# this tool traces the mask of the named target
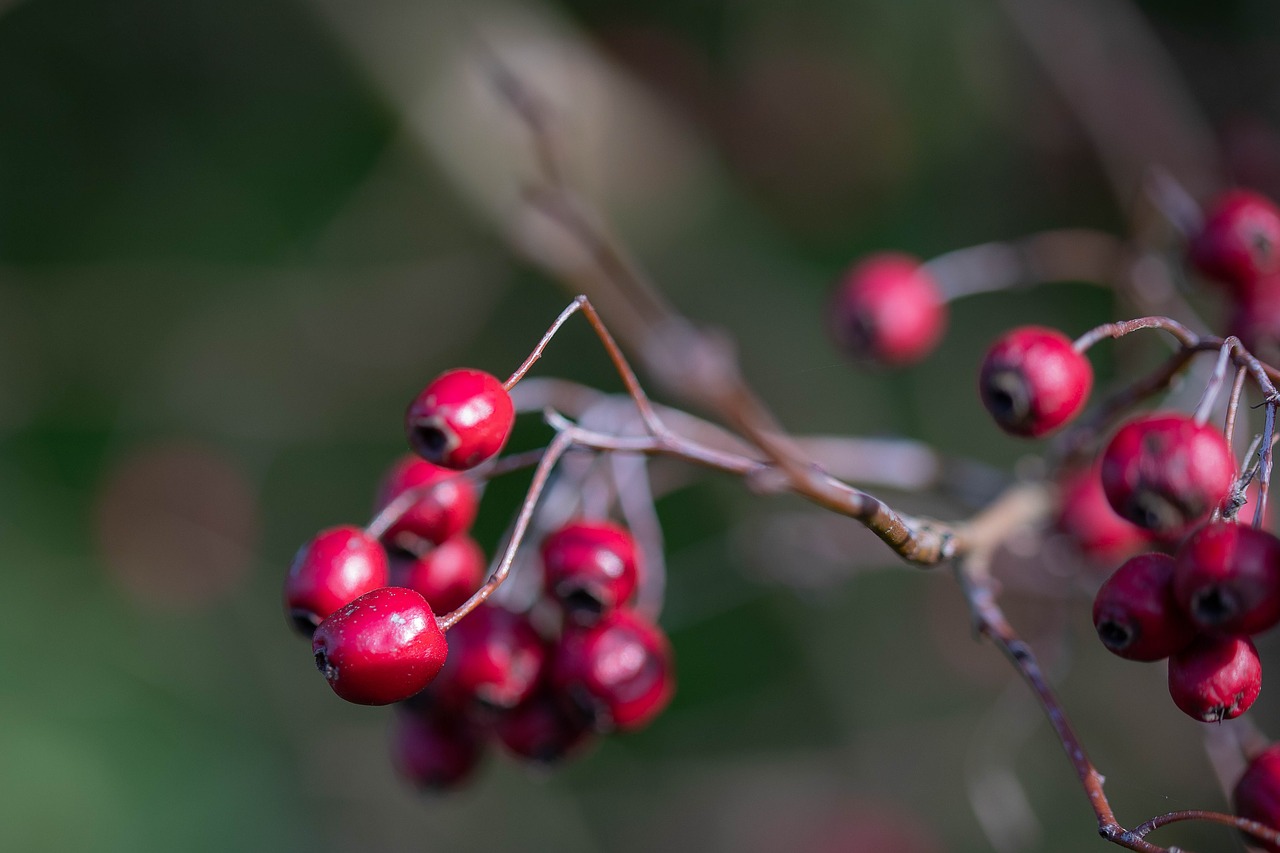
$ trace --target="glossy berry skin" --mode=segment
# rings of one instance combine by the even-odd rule
[[[1218,638],[1202,636],[1186,649],[1169,658],[1168,681],[1170,694],[1176,706],[1194,719],[1210,723],[1235,718],[1246,711],[1256,699],[1261,689],[1261,665],[1255,648],[1249,639],[1241,637]]]
[[[1149,533],[1117,515],[1108,502],[1102,487],[1099,464],[1064,477],[1061,487],[1057,523],[1058,529],[1070,536],[1085,557],[1098,565],[1113,566],[1119,561],[1145,547],[1152,540]]]
[[[829,307],[831,332],[837,344],[854,358],[894,366],[906,365],[921,360],[933,350],[944,332],[947,316],[946,304],[937,285],[918,260],[906,254],[885,252],[872,255],[851,267],[844,275],[833,294]]]
[[[1173,590],[1174,559],[1164,554],[1151,553],[1136,556],[1125,562],[1100,588],[1093,605],[1093,622],[1103,644],[1116,655],[1130,660],[1151,661],[1163,659],[1188,647],[1196,637],[1195,629],[1177,604]]]
[[[313,639],[313,650],[317,667],[338,696],[355,704],[382,705],[405,700],[423,690],[441,670],[448,652],[445,638],[426,600],[415,591],[398,587],[385,587],[365,594],[328,617],[316,630]]]
[[[525,616],[511,612],[495,605],[482,604],[450,628],[450,655],[440,679],[439,695],[443,703],[451,707],[465,707],[477,702],[491,708],[512,708],[527,699],[537,686],[547,658],[547,650],[542,640]]]
[[[1271,746],[1253,758],[1235,786],[1232,797],[1235,814],[1241,817],[1256,821],[1272,828],[1280,827],[1280,743]],[[1280,853],[1280,844],[1269,844],[1247,836],[1249,844],[1256,845],[1272,853]]]
[[[1245,291],[1260,278],[1280,271],[1280,211],[1270,199],[1252,191],[1237,189],[1225,193],[1214,201],[1206,213],[1204,225],[1189,245],[1189,260],[1203,275]]]
[[[1193,532],[1177,552],[1174,585],[1177,599],[1194,624],[1204,632],[1250,635],[1264,631],[1280,623],[1280,540],[1268,532],[1232,522],[1218,522],[1205,525]]]
[[[503,713],[495,723],[495,733],[507,751],[519,759],[545,765],[557,763],[585,745],[590,738],[591,733],[586,716],[572,709],[549,685],[544,685],[523,703]]]
[[[1234,479],[1235,463],[1221,433],[1207,424],[1197,425],[1191,417],[1179,413],[1157,414],[1139,417],[1124,424],[1111,440],[1102,455],[1101,476],[1104,491],[1112,507],[1121,517],[1160,535],[1178,535],[1201,520],[1227,495]]]
[[[414,589],[426,599],[435,613],[444,614],[460,606],[479,588],[485,576],[487,561],[482,549],[471,537],[461,534],[431,549],[420,557],[392,556],[390,580],[391,585]]]
[[[400,775],[418,790],[433,792],[443,792],[459,787],[470,778],[483,757],[483,739],[479,729],[463,717],[430,710],[401,708],[396,714],[393,723],[391,745],[392,761]]]
[[[590,716],[594,728],[601,732],[637,730],[647,725],[667,706],[674,692],[675,681],[671,648],[665,636],[657,627],[630,610],[616,610],[591,627],[566,626],[554,655],[551,675],[553,685]]]
[[[546,590],[560,605],[569,619],[583,625],[593,624],[604,614],[628,603],[637,587],[637,551],[634,539],[626,529],[606,521],[581,520],[568,523],[545,538],[541,549]]]
[[[284,604],[291,623],[301,635],[311,637],[317,625],[331,614],[361,595],[388,584],[388,561],[382,545],[357,526],[338,526],[321,532],[297,552],[284,583]]]
[[[510,396],[499,380],[486,372],[472,369],[455,369],[439,375],[412,401],[406,413],[406,432],[411,447],[419,456],[440,467],[456,470],[470,469],[497,454],[505,444],[512,430],[515,412]]]
[[[1049,434],[1071,420],[1085,404],[1093,384],[1093,372],[1088,359],[1074,348],[1072,340],[1055,329],[1036,326],[1016,328],[1000,337],[987,352],[980,369],[979,388],[983,404],[1001,429],[1013,435],[1035,438]]]
[[[378,492],[377,509],[381,510],[397,498],[413,489],[418,498],[383,534],[384,542],[393,543],[405,535],[439,544],[469,529],[476,518],[478,503],[476,488],[469,478],[449,469],[440,467],[415,456],[404,456],[385,475]]]

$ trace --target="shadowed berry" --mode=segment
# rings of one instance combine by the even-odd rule
[[[328,617],[316,630],[312,641],[316,665],[338,696],[356,704],[381,705],[405,700],[422,690],[433,680],[444,664],[447,653],[446,641],[427,602],[415,591],[398,587],[385,587],[365,594]]]
[[[1235,786],[1232,798],[1235,812],[1238,816],[1261,823],[1274,829],[1280,827],[1280,744],[1275,744],[1253,758]],[[1272,853],[1280,853],[1280,844],[1269,844],[1247,835],[1248,843],[1257,845]]]
[[[931,352],[943,334],[947,315],[946,306],[936,283],[916,259],[906,254],[884,252],[870,256],[850,268],[837,286],[830,303],[830,327],[837,344],[854,358],[892,365],[903,365],[919,361]]]
[[[474,483],[467,477],[414,456],[404,456],[388,471],[378,491],[377,509],[381,510],[398,497],[413,489],[417,499],[383,534],[384,542],[393,543],[404,534],[438,544],[470,528],[476,517],[478,500]]]
[[[1153,553],[1135,556],[1124,563],[1099,589],[1093,607],[1093,622],[1103,644],[1118,656],[1135,661],[1153,661],[1163,659],[1189,646],[1196,636],[1195,629],[1179,608],[1173,593],[1174,560],[1168,555]]]
[[[569,522],[545,538],[542,545],[542,556],[545,573],[545,587],[572,620],[585,625],[597,621],[601,615],[627,603],[634,593],[637,583],[637,555],[635,541],[627,530],[607,521],[584,521]]]
[[[1147,414],[1123,425],[1106,447],[1101,461],[1101,481],[1110,504],[1120,516],[1144,528],[1163,535],[1176,535],[1203,519],[1227,494],[1233,482],[1235,470],[1234,461],[1221,433],[1181,413]]]
[[[481,761],[483,754],[483,739],[478,727],[462,717],[432,710],[399,708],[393,722],[391,749],[393,763],[402,777],[419,790],[441,792],[456,788],[467,781]]]
[[[324,530],[300,549],[294,559],[284,583],[284,604],[291,623],[300,634],[310,637],[317,625],[335,611],[361,595],[388,584],[388,561],[382,545],[357,526],[341,526]]]
[[[1152,539],[1149,533],[1117,515],[1107,499],[1102,487],[1099,465],[1095,464],[1064,478],[1061,488],[1057,525],[1058,529],[1070,536],[1085,557],[1098,564],[1110,566],[1141,549]]]
[[[1208,210],[1201,231],[1192,238],[1189,248],[1189,258],[1192,264],[1206,276],[1246,292],[1258,278],[1280,271],[1280,211],[1271,200],[1260,194],[1247,190],[1237,189],[1225,193],[1214,201]]]
[[[1177,554],[1174,584],[1178,601],[1194,623],[1203,630],[1231,634],[1254,634],[1268,629],[1280,622],[1280,540],[1268,532],[1232,522],[1217,522],[1200,527],[1182,544]]]
[[[435,613],[444,614],[460,606],[478,589],[484,579],[487,561],[482,548],[470,537],[462,533],[419,556],[393,556],[391,562],[391,584],[416,590],[427,600]]]
[[[510,709],[525,700],[534,690],[542,673],[546,657],[546,646],[526,617],[490,604],[482,604],[456,623],[449,631],[450,649],[449,658],[440,678],[441,700],[452,706],[467,706],[474,699],[487,706]]]
[[[514,423],[514,409],[510,396],[498,379],[482,371],[470,369],[455,369],[439,375],[413,400],[406,413],[406,432],[410,445],[417,454],[435,465],[456,470],[472,468],[498,453],[507,441]]]
[[[1026,437],[1039,437],[1049,434],[1073,418],[1083,406],[1092,387],[1093,373],[1088,358],[1075,350],[1071,340],[1056,329],[1034,326],[1013,329],[998,339],[988,351],[981,366],[979,384],[983,404],[1001,429],[1011,434]]]
[[[1190,646],[1169,658],[1168,679],[1170,694],[1177,707],[1196,720],[1211,722],[1234,718],[1245,712],[1258,697],[1261,687],[1261,665],[1252,641],[1242,637],[1215,638],[1202,636]]]
[[[583,746],[589,740],[590,730],[586,716],[571,707],[549,685],[545,685],[518,706],[503,713],[496,722],[495,732],[500,742],[517,758],[542,764],[556,763]]]

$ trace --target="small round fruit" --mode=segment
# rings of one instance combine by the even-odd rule
[[[590,728],[584,715],[577,713],[548,685],[544,685],[522,704],[503,713],[496,722],[495,732],[499,740],[512,755],[523,760],[545,765],[557,763],[583,746],[590,739]]]
[[[547,655],[543,641],[526,617],[491,604],[481,604],[449,629],[450,651],[448,661],[440,678],[440,693],[444,702],[450,706],[467,707],[475,700],[490,708],[512,708],[527,699],[537,686]]]
[[[1209,206],[1202,229],[1192,239],[1189,248],[1189,258],[1192,264],[1206,276],[1246,291],[1257,279],[1280,271],[1280,211],[1272,201],[1259,193],[1241,189],[1225,192]]]
[[[634,539],[626,529],[610,522],[579,520],[567,524],[545,537],[541,551],[545,574],[545,588],[560,605],[569,619],[583,625],[592,624],[604,614],[628,603],[637,587],[637,551]]]
[[[433,792],[441,792],[457,788],[470,778],[483,757],[483,741],[477,727],[463,717],[433,710],[411,709],[400,707],[393,721],[391,750],[393,763],[400,775],[418,790]]]
[[[1274,744],[1254,757],[1235,786],[1232,798],[1235,812],[1238,816],[1255,821],[1271,828],[1280,828],[1280,744]],[[1246,834],[1247,843],[1259,846],[1271,853],[1280,853],[1280,844],[1267,843]]]
[[[890,365],[905,365],[921,360],[933,350],[943,334],[947,317],[946,304],[936,283],[917,259],[905,254],[882,252],[870,256],[850,268],[844,275],[832,296],[829,308],[830,327],[837,344],[854,358]]]
[[[1208,632],[1246,635],[1260,633],[1280,623],[1280,540],[1268,532],[1232,522],[1217,522],[1207,524],[1194,531],[1181,546],[1177,554],[1174,584],[1177,600],[1198,628]]]
[[[331,614],[361,595],[388,584],[388,561],[382,545],[357,526],[338,526],[321,532],[297,552],[284,583],[284,604],[291,624],[302,636],[311,637],[317,625]]]
[[[1075,349],[1072,340],[1055,329],[1036,326],[1016,328],[1000,337],[987,352],[980,370],[980,394],[984,405],[1000,428],[1010,434],[1026,437],[1039,437],[1049,434],[1074,418],[1087,400],[1093,381],[1093,372],[1088,359]]]
[[[432,681],[443,666],[448,652],[445,638],[426,600],[414,590],[397,587],[385,587],[365,594],[337,611],[321,623],[312,638],[316,665],[339,697],[356,704],[382,705],[405,700],[421,691]]]
[[[1249,639],[1241,637],[1218,638],[1202,636],[1186,649],[1170,657],[1168,671],[1169,691],[1176,706],[1194,719],[1206,722],[1216,722],[1237,717],[1246,711],[1258,697],[1261,687],[1261,665],[1255,648]]]
[[[509,394],[497,378],[485,372],[472,369],[456,369],[445,372],[432,381],[411,403],[406,413],[406,433],[412,449],[428,462],[453,470],[469,469],[497,454],[507,441],[514,423],[514,407]]]
[[[1064,477],[1061,487],[1057,523],[1058,529],[1070,536],[1085,557],[1098,565],[1111,566],[1140,550],[1150,542],[1152,536],[1148,532],[1117,515],[1108,502],[1102,487],[1099,464]]]
[[[410,454],[401,458],[386,474],[380,486],[376,504],[379,511],[411,489],[417,497],[401,516],[387,529],[382,538],[389,543],[395,543],[400,536],[406,535],[439,544],[469,529],[477,514],[478,499],[475,486],[468,477],[450,469],[440,467]]]
[[[427,600],[435,613],[444,614],[462,605],[479,587],[484,580],[487,563],[483,550],[469,535],[461,534],[446,541],[417,557],[393,557],[391,561],[391,584],[416,590]]]
[[[1205,424],[1197,424],[1191,417],[1176,413],[1157,413],[1139,417],[1123,425],[1104,450],[1101,465],[1101,479],[1108,501],[1120,516],[1159,535],[1178,535],[1200,521],[1225,498],[1233,482],[1235,471],[1234,460],[1220,432]]]
[[[1103,644],[1116,655],[1130,660],[1151,661],[1163,659],[1188,647],[1196,636],[1195,629],[1178,607],[1173,590],[1174,559],[1164,554],[1151,553],[1136,556],[1125,562],[1099,589],[1093,607],[1093,622]]]

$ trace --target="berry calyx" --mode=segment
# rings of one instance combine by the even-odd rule
[[[450,628],[450,656],[440,679],[440,690],[444,703],[453,706],[468,706],[475,700],[489,708],[512,708],[527,699],[538,684],[547,655],[543,641],[526,617],[491,604],[481,604]]]
[[[432,681],[443,666],[448,652],[445,638],[426,600],[414,590],[397,587],[385,587],[365,594],[335,612],[320,624],[313,637],[313,651],[317,667],[338,696],[355,704],[382,705],[404,700],[420,692]]]
[[[499,740],[510,753],[523,760],[545,765],[559,762],[589,741],[590,729],[583,714],[574,712],[551,687],[544,685],[523,703],[503,713],[495,724],[495,732]]]
[[[1188,647],[1197,635],[1195,629],[1178,607],[1173,588],[1174,560],[1166,554],[1153,553],[1135,556],[1120,566],[1098,591],[1093,607],[1093,621],[1100,639],[1109,650],[1123,658],[1139,661],[1153,661],[1163,659]]]
[[[476,591],[483,581],[487,563],[483,550],[471,537],[461,534],[446,541],[417,557],[391,557],[390,585],[414,589],[425,598],[435,613],[446,613],[459,607]]]
[[[1008,433],[1024,437],[1040,437],[1051,433],[1073,418],[1083,406],[1092,387],[1093,373],[1088,359],[1075,349],[1072,340],[1053,328],[1027,326],[1012,330],[998,339],[987,352],[980,370],[979,389],[983,404],[1001,429]]]
[[[377,509],[381,510],[397,498],[413,489],[417,497],[411,506],[392,523],[383,535],[384,541],[394,544],[402,536],[406,535],[439,544],[470,528],[476,517],[478,500],[475,486],[469,478],[452,470],[440,467],[415,456],[404,456],[385,475],[378,491]]]
[[[1232,522],[1214,522],[1197,529],[1182,545],[1177,553],[1174,586],[1178,601],[1194,623],[1202,630],[1230,634],[1256,634],[1280,623],[1280,540],[1268,532]]]
[[[872,255],[854,265],[845,273],[832,296],[830,304],[830,329],[837,344],[854,358],[892,365],[905,365],[921,360],[933,350],[943,334],[947,316],[946,304],[936,283],[916,258],[900,253],[885,252]]]
[[[592,718],[594,728],[600,732],[637,730],[648,724],[667,706],[674,692],[674,672],[670,644],[659,628],[630,610],[616,610],[591,627],[566,626],[556,650],[552,666],[552,683]]]
[[[611,522],[579,520],[566,524],[546,537],[542,545],[542,557],[545,574],[545,588],[561,606],[569,619],[584,625],[595,623],[604,614],[628,602],[637,587],[637,554],[635,541],[627,530]]]
[[[497,378],[485,372],[472,369],[456,369],[445,372],[432,381],[411,403],[406,413],[406,432],[411,447],[419,456],[436,465],[453,470],[469,469],[497,454],[507,441],[514,423],[514,408],[509,394]]]
[[[394,717],[391,746],[392,761],[400,775],[413,786],[422,791],[443,792],[460,786],[468,780],[483,757],[483,740],[476,726],[464,718],[434,709],[407,708],[402,707]]]
[[[1070,537],[1086,558],[1100,565],[1112,565],[1139,550],[1151,540],[1148,532],[1117,515],[1107,500],[1101,481],[1099,464],[1094,464],[1087,468],[1064,477],[1061,487],[1057,523],[1057,528]]]
[[[1248,290],[1257,279],[1280,271],[1280,211],[1270,199],[1251,190],[1237,189],[1224,193],[1211,204],[1200,232],[1192,238],[1189,248],[1189,260],[1206,277],[1225,283],[1243,291]]]
[[[1261,823],[1272,828],[1280,827],[1280,744],[1274,744],[1253,758],[1235,786],[1232,797],[1233,807],[1238,816]],[[1256,845],[1272,853],[1280,853],[1280,845],[1268,843],[1247,835],[1248,844]]]
[[[1101,462],[1101,478],[1104,491],[1113,509],[1122,517],[1146,529],[1162,535],[1180,534],[1204,518],[1227,494],[1233,482],[1235,471],[1234,461],[1220,431],[1177,412],[1140,416],[1123,425],[1105,448]]]
[[[363,594],[388,585],[388,563],[385,551],[379,542],[356,526],[339,526],[322,531],[297,552],[284,582],[284,605],[291,624],[302,636],[311,637],[316,627],[331,614]]]
[[[1258,697],[1261,687],[1261,665],[1255,648],[1249,639],[1241,637],[1218,638],[1202,636],[1186,649],[1170,657],[1168,671],[1169,692],[1176,706],[1194,719],[1210,723],[1235,718],[1246,711]]]

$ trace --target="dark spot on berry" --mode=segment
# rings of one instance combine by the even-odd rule
[[[1031,414],[1031,404],[1024,380],[1019,372],[1006,370],[993,373],[986,381],[985,395],[988,409],[997,422],[1008,425],[1022,425]]]
[[[424,458],[434,463],[440,461],[456,441],[451,442],[449,434],[437,425],[417,425],[410,434],[410,440],[416,452]]]
[[[296,631],[301,635],[307,638],[311,638],[320,621],[314,613],[310,611],[302,609],[292,609],[289,614],[290,621]]]
[[[1127,518],[1144,529],[1160,532],[1172,531],[1180,528],[1185,524],[1186,516],[1182,509],[1157,492],[1146,490],[1135,493],[1129,504]]]
[[[557,590],[557,595],[568,613],[574,620],[583,624],[594,624],[605,610],[604,602],[595,594],[586,588],[578,587],[570,590]]]
[[[1230,620],[1237,615],[1239,608],[1235,596],[1220,587],[1215,586],[1197,592],[1193,597],[1191,604],[1191,609],[1198,621],[1208,625],[1218,625]]]
[[[314,658],[317,669],[324,675],[327,680],[332,681],[336,678],[337,673],[328,661],[325,649],[321,648],[314,651]]]
[[[1121,651],[1130,646],[1136,638],[1136,632],[1128,627],[1113,620],[1105,620],[1097,626],[1099,636],[1105,646],[1114,651]]]

